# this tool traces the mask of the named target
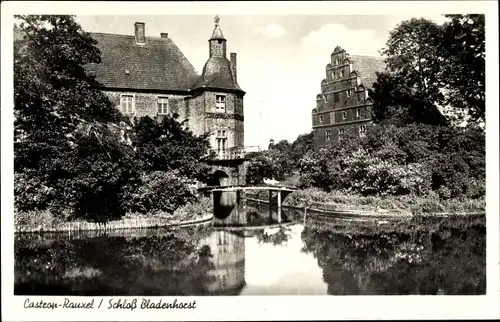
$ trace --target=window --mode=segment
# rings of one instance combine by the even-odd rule
[[[353,91],[354,90],[350,89],[346,91],[346,95],[347,97],[351,97],[353,95]]]
[[[335,113],[333,112],[329,112],[330,122],[330,124],[334,124],[335,122]]]
[[[336,78],[336,74],[334,71],[330,74],[332,75],[332,79],[335,79]]]
[[[217,154],[219,158],[223,158],[226,156],[227,148],[227,141],[226,130],[222,129],[220,129],[216,131],[216,142]]]
[[[168,97],[158,97],[157,108],[157,113],[160,114],[167,114],[169,113],[168,106]]]
[[[338,140],[340,141],[342,138],[342,134],[343,136],[345,132],[344,129],[339,129],[338,132]]]
[[[360,112],[359,108],[357,109],[356,110],[356,117],[359,118],[360,116]]]
[[[343,120],[347,119],[347,111],[343,111],[342,114],[342,118]]]
[[[226,113],[226,97],[222,95],[216,95],[216,112]]]
[[[339,97],[338,93],[334,93],[334,102],[338,102],[339,101]]]
[[[325,137],[326,141],[331,141],[331,130],[325,130]]]
[[[359,137],[364,137],[366,134],[366,126],[364,125],[360,125],[359,128]]]
[[[344,71],[342,70],[340,70],[340,75],[339,73],[341,79],[342,78],[344,77]]]
[[[134,115],[135,113],[134,100],[134,96],[132,95],[122,95],[121,98],[121,110],[123,114],[128,115]]]
[[[335,59],[335,65],[338,65],[339,64],[339,60],[337,59]]]
[[[320,115],[319,118],[319,123],[322,124],[323,124],[323,115]]]

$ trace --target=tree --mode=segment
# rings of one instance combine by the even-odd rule
[[[98,89],[100,86],[91,75],[87,74],[83,66],[87,64],[100,62],[100,53],[90,35],[84,32],[71,16],[17,16],[20,22],[17,26],[24,37],[14,43],[14,82],[15,104],[14,114],[15,118],[14,129],[16,153],[15,167],[18,172],[28,168],[41,170],[51,167],[52,159],[59,157],[74,146],[74,135],[77,131],[95,123],[119,122],[119,114],[105,95]],[[104,129],[98,126],[92,126],[92,131]]]
[[[276,177],[276,172],[272,161],[269,155],[269,151],[264,151],[255,157],[251,159],[248,165],[246,173],[246,180],[248,184],[261,184],[265,178],[271,178]]]
[[[384,72],[377,74],[377,80],[370,91],[370,97],[373,101],[372,110],[372,114],[374,122],[402,126],[413,123],[430,124],[437,125],[446,124],[446,120],[437,107],[427,100],[423,98],[414,87],[409,87],[400,76],[390,73]]]
[[[311,131],[310,133],[304,134],[299,135],[295,141],[291,144],[290,151],[290,156],[293,163],[294,169],[298,169],[299,163],[301,158],[309,151],[314,150],[314,133]]]
[[[16,199],[16,206],[22,208],[28,202],[30,207],[41,208],[56,204],[58,209],[67,208],[86,214],[107,213],[116,210],[124,182],[135,177],[124,166],[134,169],[134,165],[122,163],[130,159],[126,156],[132,152],[116,134],[122,118],[104,93],[100,90],[101,86],[85,69],[85,65],[100,62],[100,51],[95,47],[96,41],[77,24],[72,16],[30,16],[16,16],[15,32],[22,35],[14,44],[14,144],[15,158],[14,165],[19,191],[29,186],[31,182],[36,182],[45,193],[42,199],[33,204],[29,194],[20,194]]]
[[[403,22],[392,31],[382,53],[386,56],[387,72],[380,74],[370,93],[374,101],[373,112],[375,121],[402,125],[415,122],[438,125],[452,122],[459,123],[466,121],[473,125],[481,125],[485,120],[485,42],[484,15],[445,15],[450,19],[441,26],[424,19],[413,19]],[[438,109],[446,113],[446,120]]]
[[[463,111],[469,116],[472,123],[485,122],[485,16],[482,14],[474,14],[472,15],[445,15],[451,20],[444,23],[442,40],[437,49],[437,60],[441,67],[441,72],[440,76],[442,84],[447,91],[446,98],[446,102],[455,108]]]
[[[373,110],[376,122],[393,118],[396,123],[411,123],[444,124],[446,120],[437,109],[444,103],[444,98],[439,77],[440,73],[440,63],[435,59],[442,36],[442,27],[426,19],[413,19],[402,22],[391,33],[382,54],[387,57],[385,61],[388,72],[379,74],[373,89],[369,92],[374,102]]]
[[[282,153],[286,153],[290,148],[290,142],[289,144],[288,140],[281,140],[272,147],[273,150],[277,150]]]
[[[205,179],[208,173],[208,167],[200,161],[207,155],[209,148],[208,135],[197,137],[190,131],[185,129],[184,124],[177,121],[177,115],[165,117],[159,122],[148,116],[136,119],[133,128],[133,135],[132,144],[136,151],[137,161],[142,163],[142,170],[146,172],[178,170],[181,175],[189,178],[201,180]]]

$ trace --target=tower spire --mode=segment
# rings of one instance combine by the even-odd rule
[[[214,18],[215,25],[212,36],[210,39],[211,40],[215,40],[213,39],[220,40],[226,40],[224,37],[220,28],[220,19],[218,15],[217,14]]]

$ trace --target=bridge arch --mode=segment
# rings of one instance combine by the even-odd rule
[[[209,186],[223,186],[228,185],[228,180],[229,182],[230,176],[226,173],[227,172],[220,169],[216,169],[216,170],[212,172],[209,176],[208,183]]]

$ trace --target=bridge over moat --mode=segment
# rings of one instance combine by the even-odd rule
[[[241,226],[247,224],[247,216],[246,209],[247,203],[246,192],[251,191],[268,191],[269,201],[269,206],[276,204],[278,211],[278,223],[281,223],[281,209],[283,200],[291,193],[296,190],[294,188],[275,186],[229,186],[225,187],[220,187],[208,188],[212,196],[214,211],[214,226]]]

